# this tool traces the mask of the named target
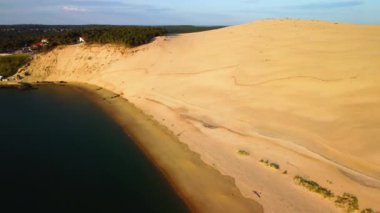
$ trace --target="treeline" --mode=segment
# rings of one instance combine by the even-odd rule
[[[48,49],[59,45],[64,45],[77,43],[79,37],[83,37],[87,43],[114,43],[123,44],[131,47],[141,45],[150,42],[154,37],[168,34],[165,29],[158,27],[130,27],[108,26],[84,26],[80,27],[76,26],[75,27],[61,26],[63,27],[55,26],[50,28],[45,26],[40,27],[36,26],[21,25],[16,28],[4,28],[4,26],[0,26],[0,52],[12,52],[23,47],[27,47],[36,42],[40,42],[43,37],[49,40],[49,44]]]
[[[148,43],[155,37],[160,36],[166,35],[168,33],[165,29],[157,27],[109,27],[105,28],[86,29],[74,33],[76,33],[84,38],[86,42],[91,43],[99,43],[103,44],[108,43],[113,43],[124,44],[132,47],[137,46]]]
[[[124,44],[128,46],[138,46],[150,42],[154,37],[169,34],[196,32],[219,28],[221,27],[209,27],[187,26],[161,26],[157,27],[141,26],[123,26],[101,25],[84,25],[80,26],[62,25],[0,25],[0,52],[12,52],[21,48],[29,46],[34,43],[41,41],[42,38],[47,38],[49,41],[49,49],[58,45],[72,44],[77,42],[79,36],[83,37],[88,43],[115,43]]]
[[[168,34],[174,34],[185,33],[189,33],[205,31],[217,29],[225,27],[226,26],[200,26],[182,25],[174,25],[172,26],[160,26],[168,32]]]
[[[42,37],[51,38],[61,35],[63,35],[68,32],[75,29],[77,26],[56,26],[34,25],[0,25],[0,52],[12,52],[23,47],[29,46],[33,43],[41,41]]]
[[[132,47],[137,46],[148,43],[156,36],[161,36],[167,34],[167,31],[161,28],[155,27],[87,27],[89,28],[71,30],[67,32],[48,37],[49,43],[49,47],[54,47],[60,45],[74,44],[78,42],[78,38],[81,37],[88,43],[99,43],[101,44],[114,43],[126,45]]]

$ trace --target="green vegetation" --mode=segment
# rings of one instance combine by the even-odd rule
[[[83,37],[88,43],[115,43],[124,44],[130,46],[136,46],[150,42],[155,36],[159,36],[167,34],[171,34],[202,31],[220,28],[221,27],[209,27],[187,26],[162,26],[158,27],[140,26],[123,26],[101,25],[81,25],[76,26],[70,25],[0,25],[0,53],[7,52],[12,52],[40,41],[43,37],[49,39],[49,46],[40,49],[39,51],[49,50],[59,45],[73,44],[77,42],[79,36]]]
[[[315,192],[322,195],[323,197],[328,198],[332,198],[334,197],[334,193],[329,190],[328,189],[321,186],[316,182],[300,176],[295,176],[294,179],[295,183],[304,187],[313,192]]]
[[[155,37],[164,35],[167,33],[164,29],[156,27],[110,27],[106,28],[98,28],[82,30],[73,33],[81,36],[89,43],[99,43],[103,44],[108,43],[115,43],[124,44],[128,46],[136,46],[148,43]]]
[[[16,26],[0,26],[0,52],[11,52],[40,41],[44,38],[48,39],[49,45],[39,49],[39,51],[49,50],[58,45],[74,44],[78,42],[78,38],[83,37],[87,43],[99,43],[103,44],[108,43],[113,43],[124,44],[128,46],[137,46],[150,42],[154,37],[164,35],[168,32],[165,29],[157,27],[117,26],[54,26],[32,25],[18,25]]]
[[[240,150],[237,152],[241,155],[245,156],[249,156],[250,154],[250,153],[244,150]]]
[[[278,170],[280,169],[280,165],[276,163],[272,162],[268,161],[270,160],[264,160],[262,159],[259,161],[267,166],[271,167]]]
[[[345,209],[346,212],[353,212],[357,210],[359,210],[359,206],[357,197],[349,193],[345,193],[341,196],[337,196],[336,200],[335,201],[336,206],[340,207],[341,208]]]
[[[217,29],[225,27],[223,26],[200,26],[182,25],[175,25],[171,26],[159,26],[164,29],[170,34],[187,33],[199,32],[204,31]]]
[[[17,55],[1,56],[0,57],[0,76],[7,77],[14,75],[18,70],[18,69],[24,65],[29,61],[30,57],[29,55],[25,54],[21,54]]]
[[[295,176],[294,179],[295,183],[304,187],[313,192],[315,192],[322,195],[323,197],[328,198],[334,198],[335,196],[333,192],[332,192],[328,189],[321,186],[317,183],[316,182],[300,176]],[[359,210],[359,205],[358,198],[354,195],[350,193],[343,193],[343,195],[336,196],[335,203],[336,206],[341,208],[345,210],[344,211],[348,213],[355,212]],[[362,213],[374,213],[377,212],[370,208],[367,208],[360,211]]]
[[[366,208],[366,209],[361,210],[361,213],[376,213],[376,211],[370,208]]]
[[[12,52],[23,47],[29,46],[33,43],[40,41],[44,37],[49,38],[49,39],[59,35],[62,35],[69,31],[73,29],[81,29],[76,26],[56,26],[34,25],[0,25],[0,53],[7,52]]]

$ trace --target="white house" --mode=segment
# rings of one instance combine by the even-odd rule
[[[79,43],[85,43],[85,39],[84,41],[83,37],[79,37],[78,40]]]
[[[41,44],[42,42],[45,46],[46,45],[49,43],[48,39],[44,38],[41,40]]]

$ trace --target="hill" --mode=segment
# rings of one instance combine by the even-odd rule
[[[297,177],[298,182],[304,183],[300,176],[307,177],[339,194],[349,192],[358,197],[361,208],[368,207],[380,209],[380,144],[378,140],[380,136],[380,59],[380,26],[355,25],[315,21],[291,20],[266,20],[211,31],[160,37],[152,43],[131,49],[113,45],[80,45],[59,47],[50,53],[38,56],[32,63],[30,69],[33,73],[29,80],[57,80],[86,82],[106,88],[123,96],[178,135],[180,140],[201,155],[202,159],[226,175],[233,177],[243,194],[262,203],[267,212],[315,212],[338,211],[332,203],[293,183],[293,177]],[[274,170],[267,165],[278,165],[279,170]]]

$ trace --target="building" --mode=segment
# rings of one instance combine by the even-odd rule
[[[37,48],[42,47],[45,45],[41,42],[35,42],[37,43],[33,43],[31,46],[31,49],[39,49]]]
[[[79,37],[78,39],[78,43],[85,43],[85,39],[84,41],[83,37]]]
[[[37,49],[41,47],[47,46],[49,43],[48,39],[44,38],[39,42],[34,43],[29,47],[32,49]]]
[[[49,43],[48,39],[44,38],[40,41],[45,45],[47,45]]]

